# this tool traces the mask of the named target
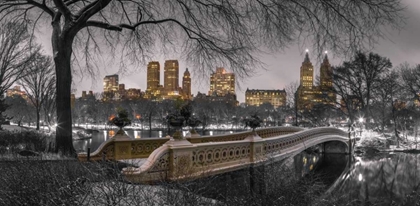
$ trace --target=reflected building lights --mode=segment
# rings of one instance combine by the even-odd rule
[[[106,130],[103,131],[104,135],[104,140],[106,141],[108,137],[108,134]]]
[[[134,136],[136,139],[140,139],[141,137],[138,131],[134,131]]]

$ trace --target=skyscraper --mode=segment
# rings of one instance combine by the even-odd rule
[[[325,55],[322,65],[321,63],[320,72],[320,86],[323,88],[331,88],[332,86],[332,69],[328,59],[327,53],[325,53]]]
[[[300,69],[300,85],[297,90],[297,94],[296,98],[298,110],[311,110],[315,104],[330,104],[335,102],[336,95],[332,92],[332,81],[333,83],[332,74],[332,69],[326,54],[320,69],[320,85],[314,87],[313,80],[313,75],[314,75],[312,63],[309,61],[308,50],[305,55],[305,58]]]
[[[184,73],[182,83],[182,88],[184,95],[184,99],[190,99],[191,97],[191,79],[190,74],[188,70],[188,68],[186,68],[186,71]]]
[[[118,92],[119,88],[119,78],[117,74],[113,75],[111,75],[105,76],[103,84],[104,86],[103,90],[104,92],[103,96],[103,100],[106,101],[111,99],[115,97]]]
[[[153,62],[149,62],[147,68],[147,91],[149,92],[157,90],[160,83],[160,66],[159,62],[155,61],[151,61]]]
[[[216,68],[216,72],[211,75],[210,80],[210,85],[209,96],[224,96],[227,94],[235,94],[235,75],[232,73],[227,73],[225,69],[222,67]]]
[[[113,75],[111,75],[105,76],[104,81],[104,87],[103,89],[104,93],[111,92],[117,92],[119,88],[119,78],[117,74]]]
[[[164,70],[164,89],[166,92],[167,93],[171,93],[177,91],[178,91],[179,85],[179,68],[178,61],[176,60],[167,60],[165,61]]]
[[[312,89],[313,85],[313,77],[314,75],[313,66],[309,59],[308,51],[307,49],[305,56],[305,58],[300,69],[300,86],[304,87],[305,88]]]

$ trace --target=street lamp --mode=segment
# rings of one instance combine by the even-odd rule
[[[141,117],[141,115],[140,114],[136,114],[136,116],[135,116],[137,120],[138,125],[139,125],[139,121]]]
[[[362,135],[363,125],[364,120],[363,117],[360,117],[358,120],[360,127],[360,137]]]

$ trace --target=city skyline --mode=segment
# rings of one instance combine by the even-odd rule
[[[297,42],[282,52],[259,55],[261,62],[265,63],[266,70],[257,71],[257,74],[244,80],[239,80],[236,89],[237,100],[240,102],[245,102],[245,92],[247,88],[254,89],[283,89],[292,82],[299,82],[299,69],[307,47],[311,43],[305,44],[302,42]],[[420,42],[417,37],[420,36],[420,26],[417,21],[420,15],[420,2],[413,0],[405,0],[403,3],[407,5],[408,9],[413,12],[413,16],[407,22],[406,31],[388,33],[389,39],[383,40],[379,40],[377,46],[371,51],[390,59],[394,68],[400,64],[406,62],[413,65],[419,63],[420,55]],[[77,90],[75,95],[79,96],[83,90],[88,91],[101,92],[102,88],[102,78],[107,75],[119,74],[121,82],[124,82],[127,88],[141,88],[143,92],[146,89],[147,63],[136,65],[132,72],[118,73],[119,67],[119,63],[111,63],[105,60],[98,65],[99,72],[95,81],[86,75],[75,75],[73,79]],[[154,61],[164,62],[165,59],[178,59],[179,63],[179,70],[184,71],[187,67],[191,74],[192,94],[195,96],[197,92],[204,93],[208,93],[210,83],[208,78],[197,78],[193,65],[187,65],[180,54],[174,53],[163,55],[157,54],[149,60]],[[46,54],[51,54],[50,31],[39,31],[38,41],[42,43]],[[314,49],[308,47],[310,57],[314,66],[314,73],[319,75],[319,66],[321,62],[315,58]],[[332,66],[336,66],[346,59],[336,56],[333,51],[329,51],[330,62]],[[224,67],[229,71],[232,70],[225,65],[218,65]],[[210,68],[214,71],[217,68]],[[163,77],[161,77],[161,82],[163,82]]]

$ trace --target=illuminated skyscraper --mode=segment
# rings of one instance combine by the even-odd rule
[[[104,81],[104,87],[103,91],[106,92],[117,92],[119,88],[119,78],[117,74],[113,75],[111,75],[105,76]]]
[[[184,99],[190,99],[191,97],[191,79],[190,74],[188,70],[188,68],[187,67],[185,72],[184,72],[182,84],[182,88],[184,96]]]
[[[228,94],[235,94],[235,75],[232,73],[227,73],[225,69],[221,67],[216,69],[216,72],[211,75],[210,80],[210,85],[209,96],[224,96]]]
[[[312,89],[313,85],[313,77],[314,75],[313,66],[309,59],[308,51],[306,51],[305,58],[300,69],[300,86],[301,86],[308,89]]]
[[[164,70],[164,89],[168,94],[171,93],[178,91],[179,85],[179,68],[178,61],[176,60],[167,60],[165,61]]]
[[[323,88],[331,88],[332,86],[332,69],[328,59],[327,53],[326,52],[322,65],[321,63],[320,72],[320,86]]]
[[[157,90],[159,86],[160,82],[160,66],[159,62],[155,61],[151,61],[153,62],[149,62],[147,68],[147,91],[149,91],[149,92]]]
[[[312,64],[309,59],[308,52],[306,52],[304,61],[300,69],[300,85],[297,91],[296,101],[298,110],[311,110],[315,104],[334,104],[336,97],[332,90],[332,81],[333,83],[332,74],[332,69],[326,54],[320,69],[320,85],[316,86],[313,85],[313,68]]]
[[[104,92],[104,101],[110,100],[111,99],[118,93],[119,87],[119,78],[117,74],[113,75],[111,75],[105,76],[103,84],[104,86],[103,90]]]

